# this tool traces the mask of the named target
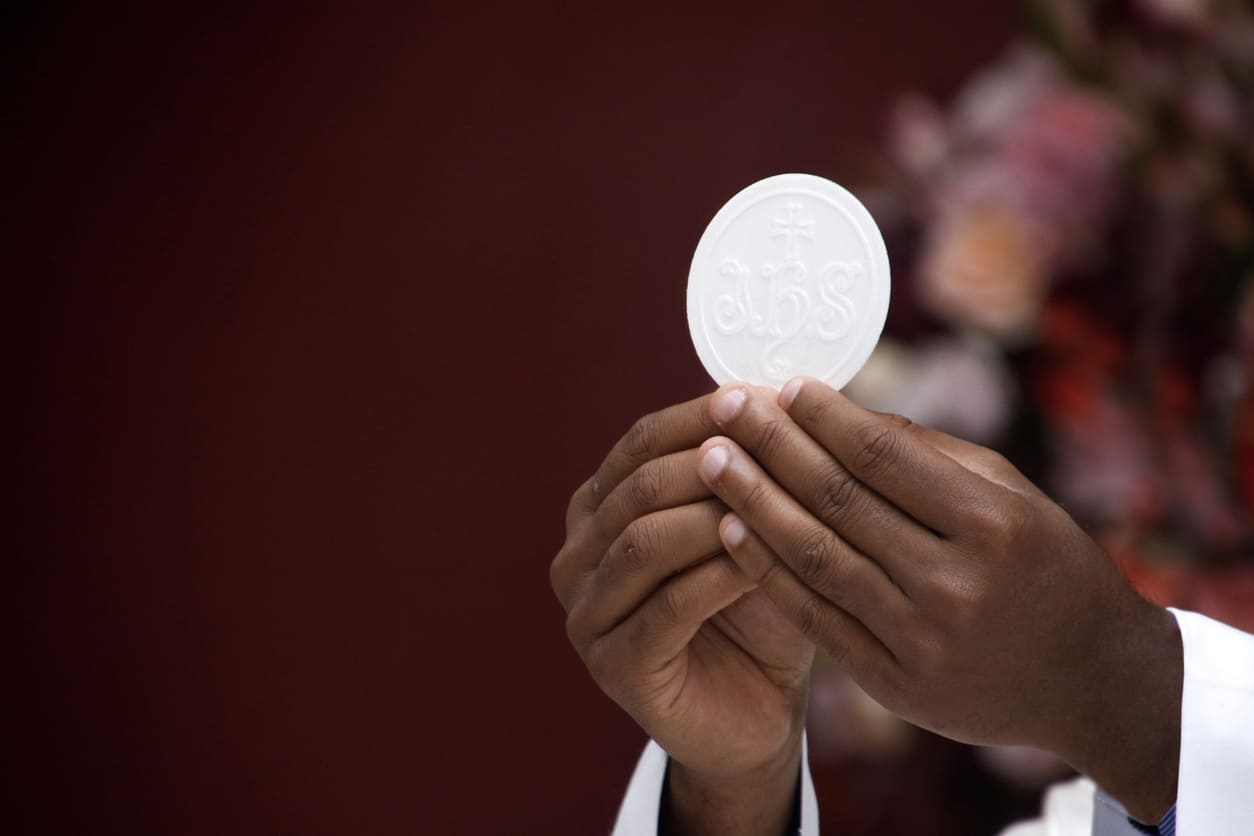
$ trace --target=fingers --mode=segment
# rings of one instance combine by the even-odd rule
[[[889,646],[907,613],[907,601],[902,592],[876,563],[855,549],[839,535],[812,515],[784,490],[735,442],[724,437],[716,437],[702,446],[701,476],[714,491],[767,545],[788,567],[795,578],[841,609],[853,615]]]
[[[728,556],[721,555],[684,571],[653,592],[627,619],[610,632],[583,646],[572,636],[597,681],[605,683],[631,670],[633,676],[645,676],[658,672],[682,653],[704,622],[737,600],[753,586]]]
[[[594,475],[580,487],[572,498],[568,512],[568,527],[572,518],[594,511],[624,479],[645,463],[668,454],[699,446],[701,442],[718,431],[709,414],[708,395],[649,414],[637,420],[611,450]]]
[[[688,568],[723,553],[717,525],[727,509],[720,500],[710,500],[648,514],[632,522],[610,547],[597,569],[589,576],[570,614],[572,629],[595,637],[608,632],[624,620],[667,580]]]
[[[936,545],[936,535],[857,480],[839,460],[795,423],[777,402],[777,392],[764,395],[741,384],[732,384],[719,390],[711,401],[712,416],[726,434],[739,443],[785,489],[799,500],[816,518],[835,531],[851,545],[880,564],[887,574],[900,584],[902,576],[909,574],[917,557]]]
[[[908,429],[894,418],[869,411],[855,404],[835,390],[816,380],[798,378],[786,385],[780,396],[781,404],[800,427],[829,451],[861,482],[917,520],[942,535],[952,534],[961,527],[965,510],[988,504],[988,482]]]
[[[619,483],[580,526],[570,526],[566,543],[554,560],[550,570],[554,590],[564,605],[568,603],[581,579],[598,566],[610,546],[633,521],[660,510],[679,507],[711,497],[711,492],[696,474],[698,451],[694,449],[668,455],[644,463]]]
[[[735,513],[728,513],[721,522],[720,535],[728,554],[748,580],[755,582],[783,612],[788,614],[799,630],[811,640],[824,647],[843,668],[861,682],[871,683],[886,676],[889,669],[897,667],[892,652],[864,624],[803,583]]]
[[[617,538],[628,524],[651,512],[687,505],[710,497],[712,493],[697,475],[699,450],[689,449],[645,462],[623,480],[604,498],[594,515],[594,528],[607,543]]]

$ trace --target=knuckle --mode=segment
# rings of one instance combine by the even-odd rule
[[[1008,492],[1003,505],[1005,517],[1004,526],[1009,533],[1018,539],[1025,535],[1031,529],[1036,518],[1035,509],[1029,500],[1020,494],[1013,492]]]
[[[830,401],[825,398],[815,398],[804,405],[799,416],[804,423],[810,426],[818,426],[827,422],[830,417]],[[798,398],[802,397],[808,387],[804,387]]]
[[[834,643],[829,640],[834,637],[825,635],[828,618],[824,607],[818,597],[813,595],[807,595],[800,603],[797,610],[796,622],[799,630],[808,637],[824,645],[837,663],[841,665],[843,652],[839,642]]]
[[[834,466],[821,477],[816,492],[817,496],[815,509],[821,519],[831,522],[845,516],[854,502],[858,491],[858,482],[847,470],[839,466]]]
[[[804,536],[798,545],[794,560],[796,574],[803,583],[812,588],[822,585],[830,576],[833,570],[834,557],[831,539],[825,532],[817,530]]]
[[[967,522],[976,538],[981,544],[996,539],[1000,534],[1000,513],[988,502],[983,502],[970,508],[967,514]]]
[[[759,517],[770,509],[771,501],[771,490],[763,481],[756,481],[745,494],[741,506],[745,515],[752,517]]]
[[[914,422],[909,418],[903,415],[896,413],[883,413],[882,417],[891,424],[900,429],[908,429],[913,426]]]
[[[1016,470],[1011,463],[1005,456],[998,452],[987,448],[982,448],[978,454],[980,463],[991,472],[995,473]]]
[[[659,432],[659,418],[655,412],[642,417],[634,422],[624,438],[623,451],[628,458],[636,462],[642,463],[653,458],[654,452],[657,448],[657,439]]]
[[[657,614],[662,625],[667,626],[673,625],[681,621],[690,604],[690,597],[681,584],[672,582],[665,585],[660,592],[658,602]]]
[[[829,641],[823,646],[831,660],[838,668],[848,671],[848,667],[850,663],[850,650],[845,642],[837,641]]]
[[[772,459],[785,442],[788,431],[787,423],[780,419],[769,419],[762,422],[759,426],[755,436],[755,452],[763,459]]]
[[[608,560],[605,569],[607,576],[607,580],[635,575],[643,571],[650,561],[652,554],[651,548],[639,546],[635,540],[627,538],[614,551]]]
[[[562,601],[565,590],[565,551],[563,548],[557,555],[550,564],[549,571],[550,584],[553,592],[558,599]]]
[[[580,485],[572,494],[567,504],[565,514],[565,528],[568,536],[573,533],[576,528],[591,512],[599,502],[599,498],[595,494],[594,488],[597,484],[597,478],[593,476]]]
[[[628,489],[630,500],[634,507],[641,509],[653,509],[660,501],[665,491],[665,480],[659,465],[652,461],[643,465],[634,472],[628,483]]]
[[[1007,492],[996,500],[988,502],[980,506],[975,513],[976,530],[983,543],[996,549],[1011,550],[1019,544],[1030,526],[1032,515],[1027,502],[1020,496],[1011,492]]]
[[[1012,479],[1019,474],[1013,464],[1001,454],[990,449],[983,448],[968,453],[968,468],[973,470],[986,480],[1001,482],[1007,479]]]
[[[939,597],[943,604],[942,610],[949,625],[960,626],[972,620],[981,603],[980,596],[974,584],[962,578],[950,576],[944,579],[940,585]]]
[[[896,430],[892,426],[876,420],[865,425],[856,432],[857,452],[855,456],[855,467],[864,472],[871,473],[882,471],[893,463],[898,454],[899,439]]]
[[[663,535],[660,523],[650,517],[642,517],[629,524],[622,534],[614,565],[621,573],[628,574],[638,571],[648,564],[658,552]]]

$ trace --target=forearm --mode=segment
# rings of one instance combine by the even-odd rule
[[[666,836],[704,836],[711,833],[732,836],[739,834],[786,834],[798,819],[801,775],[801,745],[799,740],[773,762],[752,773],[734,776],[703,775],[695,772],[672,760],[668,770],[659,823],[659,834]]]

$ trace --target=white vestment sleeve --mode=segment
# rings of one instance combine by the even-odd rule
[[[1000,836],[1143,836],[1140,832],[1130,824],[1127,814],[1123,807],[1096,787],[1090,779],[1082,777],[1051,786],[1045,795],[1041,818],[1015,824],[1003,832]]]
[[[642,836],[656,834],[662,793],[668,759],[664,750],[650,739],[638,762],[621,805],[612,836]]]
[[[649,741],[636,767],[621,805],[612,836],[656,836],[660,806],[668,759],[666,752],[655,741]],[[811,774],[808,765],[806,742],[803,736],[802,746],[801,803],[801,836],[818,836],[818,807]]]
[[[1093,832],[1094,816],[1094,783],[1086,778],[1079,778],[1053,785],[1046,792],[1042,806],[1042,815],[1038,819],[1018,823],[1003,831],[1002,836],[1089,836]],[[1104,832],[1101,836],[1114,836]]]
[[[1212,834],[1254,833],[1254,636],[1194,613],[1172,609],[1182,633],[1184,656],[1184,680],[1182,704],[1179,778],[1176,811],[1176,831],[1181,836],[1208,836]]]

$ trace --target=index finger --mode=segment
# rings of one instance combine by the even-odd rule
[[[581,486],[572,502],[572,509],[587,513],[595,511],[609,494],[624,480],[645,463],[662,456],[698,447],[708,438],[720,432],[710,416],[709,401],[711,394],[707,395],[648,414],[637,420],[614,446],[591,478]]]
[[[915,519],[940,534],[958,534],[969,511],[987,506],[990,483],[889,416],[864,409],[821,381],[798,377],[785,386],[780,395],[780,402],[793,420],[840,461],[856,478]]]

